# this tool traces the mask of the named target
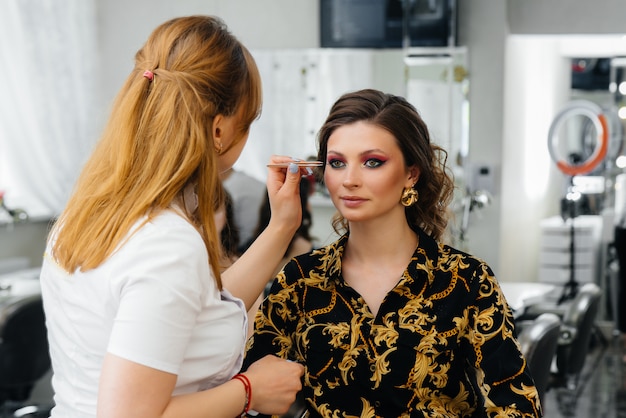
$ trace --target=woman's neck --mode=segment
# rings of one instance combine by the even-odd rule
[[[407,255],[410,257],[416,249],[418,242],[417,234],[413,231],[407,223],[396,223],[392,225],[375,225],[362,223],[350,224],[350,234],[346,246],[344,257],[348,257],[353,258],[353,261],[366,262],[380,262],[383,260],[390,260],[399,258],[406,259]]]
[[[342,258],[342,275],[345,282],[350,286],[362,297],[372,314],[376,316],[385,297],[399,282],[418,244],[418,235],[412,231],[406,222],[396,222],[391,225],[379,225],[375,226],[362,224],[350,225],[350,234]]]

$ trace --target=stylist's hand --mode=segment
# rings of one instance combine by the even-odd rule
[[[249,366],[245,374],[251,382],[252,400],[249,408],[265,415],[282,414],[286,413],[295,400],[297,393],[302,389],[301,378],[304,372],[304,368],[301,364],[284,360],[272,355],[267,355]]]
[[[294,233],[300,225],[302,216],[302,210],[299,191],[300,178],[304,173],[296,164],[292,164],[287,168],[282,168],[270,167],[266,185],[268,192],[270,202],[271,216],[270,223],[287,229],[290,233]],[[293,161],[293,158],[282,156],[272,156],[270,160],[270,164],[275,164]]]

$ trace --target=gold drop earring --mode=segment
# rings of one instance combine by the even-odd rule
[[[403,190],[402,196],[400,201],[403,206],[408,207],[409,207],[415,204],[418,200],[419,196],[417,191],[412,187],[408,187]]]

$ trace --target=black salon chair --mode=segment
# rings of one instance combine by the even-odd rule
[[[585,283],[578,291],[575,297],[567,306],[562,318],[563,323],[557,349],[556,360],[557,371],[556,376],[568,389],[573,390],[579,386],[580,377],[590,350],[593,335],[596,329],[595,324],[601,298],[601,290],[595,283]]]
[[[531,320],[521,321],[515,325],[521,329],[518,335],[518,341],[525,357],[531,374],[533,378],[542,403],[544,403],[545,393],[547,390],[551,375],[551,367],[555,357],[561,328],[561,321],[560,317],[553,313],[543,313],[536,318]]]
[[[560,303],[549,303],[533,305],[526,310],[522,318],[526,320],[534,318],[546,312],[557,314],[561,319],[560,333],[554,362],[547,390],[555,390],[560,411],[566,416],[575,413],[578,398],[586,383],[586,379],[582,374],[591,372],[601,358],[605,346],[599,346],[592,359],[594,363],[586,364],[588,359],[593,352],[594,342],[606,343],[602,335],[595,323],[599,308],[601,297],[601,289],[594,283],[586,283],[578,288],[573,298]]]
[[[24,403],[28,400],[35,385],[51,368],[42,299],[40,294],[30,294],[17,296],[4,297],[0,303],[0,410],[7,416],[13,416],[14,411],[24,407]],[[33,406],[39,411],[39,407]]]

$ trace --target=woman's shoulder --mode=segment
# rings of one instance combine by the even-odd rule
[[[133,232],[111,257],[106,264],[110,276],[114,278],[112,284],[118,286],[127,286],[134,283],[156,283],[169,289],[177,288],[176,292],[183,292],[188,295],[201,294],[212,281],[207,279],[212,275],[210,269],[206,247],[198,231],[183,217],[171,211],[165,211],[150,219],[145,219],[137,223]]]
[[[150,218],[145,218],[137,222],[135,226],[135,231],[130,237],[137,236],[146,239],[153,239],[157,237],[168,237],[167,241],[190,241],[196,243],[198,240],[203,241],[196,227],[189,222],[184,216],[173,210],[165,210]]]
[[[161,257],[171,258],[175,257],[192,262],[206,263],[208,256],[204,242],[200,234],[194,226],[182,216],[174,211],[166,210],[149,219],[145,218],[137,222],[131,232],[116,253],[123,253],[131,257],[146,258],[157,260]]]
[[[338,240],[327,245],[317,248],[312,248],[308,252],[295,256],[287,263],[283,269],[283,280],[290,284],[294,284],[297,282],[302,282],[302,284],[310,284],[311,280],[316,282],[324,278],[337,273],[341,270],[341,257],[345,244],[343,237]]]
[[[419,264],[426,264],[436,266],[437,270],[446,271],[453,271],[461,272],[465,276],[481,275],[485,273],[489,275],[493,275],[489,266],[486,261],[479,257],[446,243],[435,239],[420,231],[419,240],[419,247],[416,252],[416,262]]]
[[[489,264],[483,259],[478,256],[471,254],[467,252],[451,246],[443,244],[439,244],[439,248],[436,265],[438,271],[445,272],[450,272],[454,271],[457,276],[463,278],[465,283],[473,283],[473,286],[479,286],[486,282],[491,282],[495,281],[495,275]]]

